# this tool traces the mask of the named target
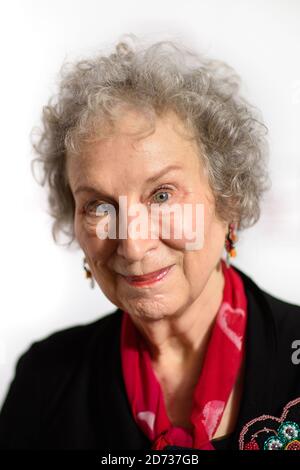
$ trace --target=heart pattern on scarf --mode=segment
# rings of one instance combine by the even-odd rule
[[[243,319],[245,315],[245,311],[240,308],[233,309],[230,304],[226,302],[223,302],[220,308],[217,319],[219,325],[222,330],[237,348],[240,352],[242,345],[242,337]]]
[[[154,413],[150,411],[142,411],[144,412],[140,412],[137,414],[137,418],[141,421],[144,421],[148,425],[152,432],[154,430],[154,426],[155,418],[156,417]]]
[[[214,400],[207,402],[203,409],[202,413],[203,417],[202,420],[201,420],[205,428],[208,435],[209,439],[212,439],[218,420],[224,409],[225,403],[224,401],[217,400]]]

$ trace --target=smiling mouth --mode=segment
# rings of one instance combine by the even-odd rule
[[[174,265],[169,266],[161,269],[144,275],[136,276],[122,276],[129,284],[133,285],[140,286],[153,283],[163,279]]]

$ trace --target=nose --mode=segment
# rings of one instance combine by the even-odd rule
[[[133,220],[137,218],[136,214],[133,216],[127,214],[127,226],[125,231],[123,227],[123,238],[118,238],[117,254],[125,258],[129,262],[139,261],[144,259],[148,252],[156,248],[159,242],[158,235],[155,236],[155,230],[151,232],[151,225],[149,216],[147,217],[139,217],[139,222]]]
[[[126,239],[119,239],[117,251],[118,255],[124,257],[129,262],[140,261],[144,259],[148,252],[149,252],[155,248],[154,244],[155,240],[134,239],[130,237]]]

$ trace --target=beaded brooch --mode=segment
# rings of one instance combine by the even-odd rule
[[[300,397],[289,402],[284,408],[280,418],[269,415],[263,415],[248,422],[243,428],[240,434],[239,441],[239,450],[300,450],[300,428],[298,423],[300,423]]]

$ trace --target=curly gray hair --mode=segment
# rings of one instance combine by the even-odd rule
[[[73,223],[75,207],[73,195],[68,182],[66,161],[68,155],[80,154],[84,145],[108,134],[122,112],[130,107],[149,114],[151,126],[155,126],[155,117],[169,111],[175,111],[196,140],[215,200],[216,212],[220,219],[228,222],[235,221],[239,230],[252,226],[259,219],[261,197],[270,186],[267,168],[268,153],[267,128],[263,123],[258,110],[247,102],[240,94],[240,79],[236,72],[224,62],[207,58],[190,50],[175,41],[163,40],[146,47],[131,33],[116,45],[114,51],[109,55],[102,52],[89,59],[64,63],[60,71],[59,92],[50,98],[42,113],[42,128],[38,128],[37,139],[31,143],[38,156],[32,162],[32,171],[35,163],[40,163],[42,167],[42,179],[39,184],[48,186],[48,199],[50,214],[53,218],[52,235],[56,244],[58,231],[69,236],[68,246],[75,240]]]

